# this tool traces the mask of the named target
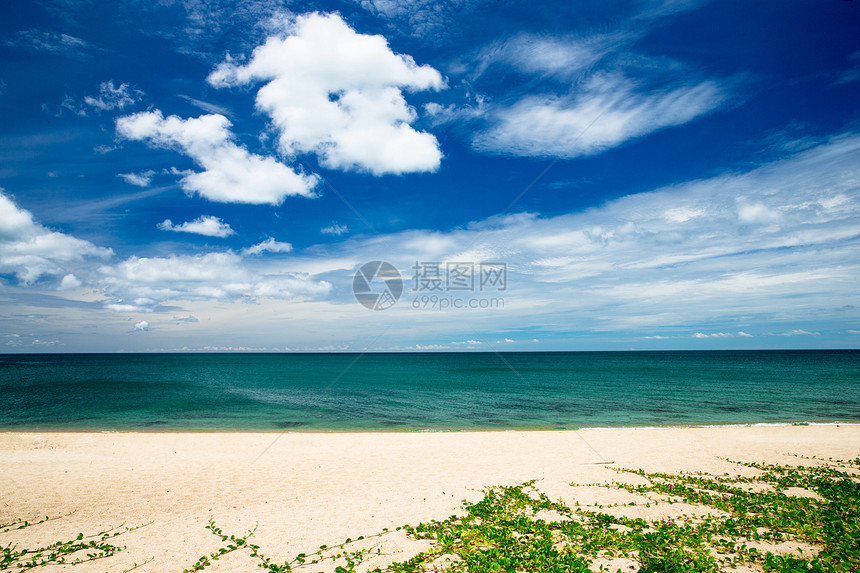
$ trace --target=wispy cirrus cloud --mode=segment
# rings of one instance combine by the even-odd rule
[[[860,159],[860,135],[849,134],[831,139],[788,158],[751,169],[629,196],[584,212],[550,217],[521,213],[480,222],[447,232],[414,230],[367,240],[354,240],[327,247],[323,260],[298,253],[292,261],[299,268],[306,266],[334,284],[360,261],[384,259],[398,267],[407,281],[416,261],[505,261],[509,278],[503,311],[472,315],[470,325],[480,318],[485,328],[538,328],[541,332],[583,330],[591,332],[626,331],[660,328],[662,337],[738,340],[751,338],[750,329],[780,324],[796,335],[791,324],[807,323],[810,316],[847,323],[857,318],[845,305],[860,308],[854,282],[860,270],[860,204],[857,200],[855,166]],[[460,314],[455,311],[423,317],[422,328],[450,328]],[[779,217],[750,217],[744,206],[754,204]],[[414,312],[407,303],[385,312]],[[840,308],[828,308],[828,301],[840,301]],[[325,266],[326,259],[340,266]]]
[[[573,93],[561,96],[551,95],[527,96],[509,106],[496,106],[486,115],[490,126],[475,136],[473,143],[476,150],[492,153],[537,157],[555,157],[570,158],[595,154],[633,139],[665,128],[684,124],[719,107],[725,97],[718,84],[709,81],[669,88],[661,91],[638,92],[635,83],[620,75],[594,76]]]
[[[65,56],[78,59],[89,57],[97,48],[88,42],[80,38],[62,33],[53,32],[36,28],[19,31],[3,43],[10,47]]]
[[[179,93],[177,97],[186,101],[192,105],[210,114],[218,114],[230,118],[234,114],[225,106],[201,100]]]
[[[723,107],[731,97],[737,80],[707,78],[682,62],[638,52],[637,44],[658,19],[680,11],[694,8],[703,2],[645,2],[620,19],[614,29],[553,34],[519,33],[493,41],[451,64],[449,69],[453,77],[463,78],[461,88],[475,103],[427,104],[425,109],[435,123],[469,124],[471,131],[464,131],[475,149],[483,153],[532,157],[572,158],[597,154],[658,131],[683,125]]]
[[[493,42],[479,49],[478,52],[465,61],[455,63],[452,67],[452,73],[466,75],[473,82],[492,70],[505,75],[512,70],[527,75],[535,75],[558,80],[569,81],[589,70],[605,57],[635,39],[635,34],[624,31],[582,36],[573,35],[563,36],[542,35],[527,33],[520,33],[505,39]]]
[[[434,37],[445,36],[450,32],[452,27],[462,27],[464,22],[468,22],[468,16],[474,13],[480,6],[481,2],[474,0],[353,0],[367,11],[390,21],[395,25],[398,32],[418,37]]]
[[[851,63],[851,66],[840,73],[834,82],[836,85],[853,83],[860,81],[860,49],[850,55],[849,59]]]
[[[254,46],[248,44],[250,38],[257,38],[267,30],[272,19],[280,17],[287,9],[281,0],[170,0],[163,2],[152,2],[148,0],[122,0],[117,3],[120,14],[125,17],[124,26],[145,35],[157,37],[167,41],[167,46],[179,53],[209,61],[222,57],[226,45],[230,51],[242,52]]]

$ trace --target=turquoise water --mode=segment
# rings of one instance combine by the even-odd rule
[[[168,354],[108,355],[0,355],[0,430],[427,430],[673,426],[724,424],[860,422],[860,351],[719,351],[711,352],[616,352],[349,354]]]

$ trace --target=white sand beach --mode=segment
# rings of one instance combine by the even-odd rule
[[[255,541],[264,553],[280,561],[296,553],[402,525],[444,518],[459,511],[462,499],[480,500],[482,487],[539,479],[537,487],[552,498],[587,503],[616,501],[621,492],[592,487],[572,487],[570,483],[603,483],[619,478],[611,467],[640,468],[652,471],[739,472],[739,468],[724,459],[778,463],[804,463],[796,455],[854,459],[860,452],[860,425],[830,425],[509,432],[377,433],[0,433],[0,524],[20,518],[32,521],[47,516],[60,518],[2,536],[0,543],[30,546],[119,527],[149,524],[116,538],[115,543],[127,548],[110,558],[88,563],[39,570],[121,571],[146,562],[135,571],[180,572],[220,544],[205,528],[210,517],[227,533],[241,534],[256,526]],[[424,547],[420,543],[393,534],[383,540],[387,560],[405,559]],[[212,571],[259,571],[246,555],[233,554],[213,565]],[[675,511],[669,505],[651,511]],[[645,508],[630,507],[631,515]]]

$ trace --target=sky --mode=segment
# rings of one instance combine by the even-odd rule
[[[0,4],[0,352],[321,351],[489,351],[860,348],[860,1],[649,0],[553,2],[506,0],[160,0],[14,0]]]

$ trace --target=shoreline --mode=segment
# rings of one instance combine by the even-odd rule
[[[0,428],[0,434],[142,434],[146,435],[161,434],[325,434],[436,434],[543,432],[617,431],[686,429],[709,428],[821,427],[860,426],[860,421],[843,421],[821,422],[766,422],[732,423],[721,424],[717,423],[651,426],[593,426],[577,427],[539,426],[435,429],[405,429],[394,427],[386,427],[362,429],[334,429],[314,428],[304,429],[292,427],[283,429],[239,428],[185,428],[139,427],[124,429],[60,429],[40,427],[19,428],[15,427]]]

